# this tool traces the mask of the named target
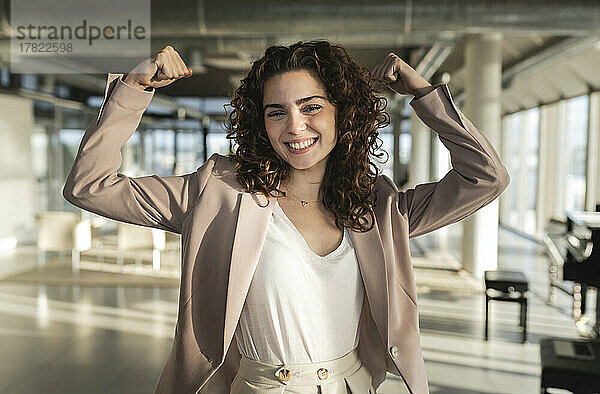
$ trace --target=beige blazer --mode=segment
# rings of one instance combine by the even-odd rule
[[[115,220],[171,231],[182,235],[181,279],[177,320],[172,349],[156,386],[155,393],[227,393],[238,368],[240,355],[233,335],[259,258],[274,205],[274,198],[268,206],[264,196],[244,192],[235,178],[232,164],[226,156],[214,154],[194,172],[179,176],[160,177],[155,175],[132,178],[117,172],[122,162],[120,150],[134,132],[154,94],[128,86],[122,81],[121,74],[109,74],[105,97],[97,118],[86,130],[63,191],[64,198],[78,207]],[[461,220],[497,198],[509,183],[510,177],[490,142],[459,110],[453,102],[447,85],[440,84],[432,92],[409,102],[419,117],[438,134],[441,141],[451,152],[452,169],[440,181],[421,184],[402,193],[388,177],[381,175],[376,182],[377,202],[374,227],[366,233],[349,231],[358,260],[366,294],[359,326],[359,356],[373,377],[373,385],[376,389],[385,379],[386,371],[401,376],[411,393],[425,394],[429,392],[421,349],[416,291],[408,239]]]

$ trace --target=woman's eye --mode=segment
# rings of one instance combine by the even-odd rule
[[[305,107],[305,111],[308,112],[315,112],[322,108],[321,107],[320,105],[312,105]]]
[[[302,111],[306,113],[314,113],[319,111],[322,107],[321,105],[313,104],[314,105],[309,105],[303,108]],[[286,115],[284,114],[287,114],[283,111],[274,111],[266,114],[267,117],[272,118],[279,118]]]

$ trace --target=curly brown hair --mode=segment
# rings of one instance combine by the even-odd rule
[[[266,82],[273,76],[290,71],[306,70],[319,77],[327,93],[329,101],[336,107],[336,124],[337,142],[327,159],[326,169],[321,189],[324,206],[334,214],[337,228],[341,229],[345,226],[364,232],[372,228],[374,220],[373,210],[376,202],[374,186],[380,170],[370,161],[369,153],[378,158],[384,154],[376,152],[381,148],[378,129],[389,125],[390,119],[386,111],[387,99],[376,94],[374,87],[377,82],[372,77],[370,72],[352,59],[343,47],[323,40],[305,42],[301,41],[289,46],[271,46],[267,48],[263,57],[253,63],[251,69],[241,82],[228,106],[232,107],[226,118],[225,127],[228,131],[226,139],[233,139],[238,146],[234,153],[230,153],[229,158],[235,164],[236,178],[247,192],[264,194],[269,202],[273,191],[286,194],[277,188],[278,182],[288,180],[290,173],[290,165],[276,153],[271,144],[265,129],[263,107],[263,95]],[[370,227],[366,215],[371,215]]]

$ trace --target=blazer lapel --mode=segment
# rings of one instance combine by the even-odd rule
[[[388,337],[388,291],[387,272],[385,262],[385,257],[380,235],[376,219],[372,229],[364,233],[353,230],[349,231],[358,261],[366,293],[373,318],[381,336],[382,342],[387,347]]]
[[[229,279],[227,293],[225,316],[223,359],[234,335],[241,312],[262,250],[269,223],[274,207],[275,199],[271,198],[268,206],[266,197],[261,194],[240,193],[241,198],[234,238],[230,263]]]

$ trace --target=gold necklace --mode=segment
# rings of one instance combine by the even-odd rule
[[[294,195],[291,191],[288,191],[292,197],[293,196],[296,200],[300,201],[302,206],[305,207],[311,203],[313,203],[321,201],[322,200],[308,201],[300,199]],[[286,193],[285,190],[284,193]]]

